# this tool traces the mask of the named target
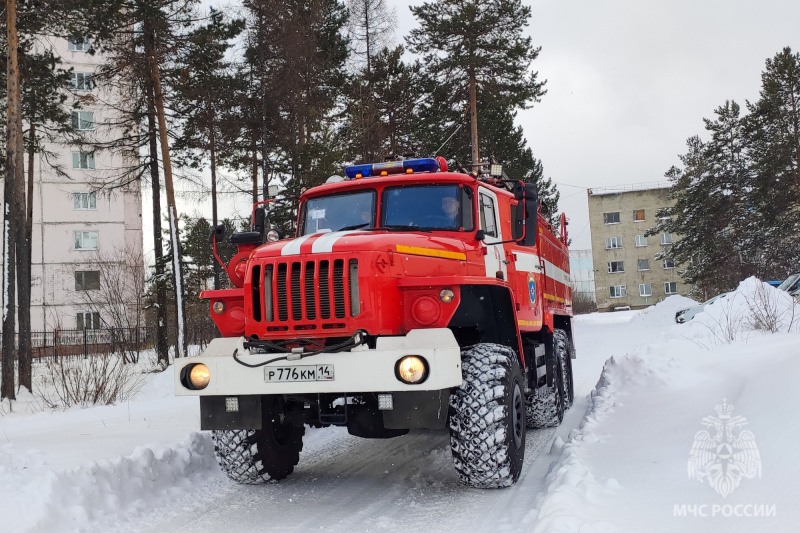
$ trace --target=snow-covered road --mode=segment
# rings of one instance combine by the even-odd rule
[[[307,430],[300,462],[293,475],[276,485],[240,486],[229,482],[216,467],[208,434],[194,433],[199,425],[196,399],[172,397],[170,373],[155,376],[130,404],[53,413],[2,415],[0,424],[0,531],[171,532],[268,531],[531,532],[684,531],[794,531],[800,514],[798,509],[800,466],[794,451],[800,438],[795,411],[800,403],[800,392],[795,385],[800,368],[800,329],[795,322],[790,333],[765,334],[748,326],[747,299],[699,316],[689,324],[675,326],[673,312],[689,303],[679,296],[648,310],[583,316],[576,319],[575,403],[559,429],[528,431],[525,467],[517,485],[507,489],[484,491],[460,487],[453,469],[446,432],[417,431],[391,440],[365,440],[352,437],[342,428]],[[709,478],[689,479],[686,468],[697,433],[710,428],[702,423],[725,398],[746,421],[759,449],[759,473],[742,471],[728,493]],[[738,441],[730,443],[733,458],[754,457]],[[727,457],[724,446],[710,453],[712,467]],[[752,280],[740,290],[745,295],[761,285]]]

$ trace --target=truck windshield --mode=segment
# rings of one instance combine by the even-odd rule
[[[382,227],[406,227],[433,230],[445,230],[456,231],[462,228],[468,231],[473,229],[471,195],[468,188],[455,185],[433,185],[429,186],[410,186],[390,188],[384,190],[382,204]]]
[[[344,230],[370,228],[374,227],[375,215],[376,194],[374,190],[362,191],[353,193],[327,196],[309,199],[306,205],[301,224],[302,230],[300,235]]]

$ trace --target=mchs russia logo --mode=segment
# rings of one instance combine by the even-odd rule
[[[727,497],[739,486],[743,478],[761,477],[761,461],[753,433],[741,427],[748,423],[743,416],[731,416],[735,407],[723,399],[722,404],[715,406],[716,416],[707,416],[701,421],[708,429],[696,432],[688,463],[688,474],[690,479],[696,479],[702,483],[706,482],[722,496]]]

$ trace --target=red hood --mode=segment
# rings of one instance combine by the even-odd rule
[[[313,234],[262,245],[251,255],[252,259],[263,259],[273,257],[325,253],[358,252],[405,252],[408,248],[429,250],[433,253],[439,251],[454,259],[463,254],[474,253],[481,245],[476,241],[474,246],[470,246],[463,241],[464,233],[459,233],[457,237],[449,237],[447,233],[411,232],[398,232],[354,230]]]

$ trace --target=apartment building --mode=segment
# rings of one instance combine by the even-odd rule
[[[571,250],[569,251],[570,261],[570,279],[573,290],[573,294],[578,293],[585,297],[587,300],[595,301],[594,267],[591,249],[583,250]]]
[[[673,294],[685,294],[691,287],[683,282],[678,272],[678,267],[668,254],[669,246],[676,237],[667,233],[646,237],[645,232],[657,222],[656,213],[658,209],[669,205],[668,184],[657,183],[619,188],[597,188],[588,190],[588,200],[597,310],[608,311],[627,306],[633,309],[643,308],[655,304]]]
[[[31,323],[33,331],[60,329],[96,329],[114,327],[98,302],[103,298],[101,284],[123,287],[132,286],[128,279],[102,279],[116,268],[101,265],[119,259],[123,249],[128,250],[127,256],[131,261],[142,256],[142,213],[140,187],[138,180],[108,193],[101,187],[125,168],[131,168],[131,154],[83,151],[80,147],[61,142],[46,145],[50,158],[38,155],[34,162]],[[113,124],[117,124],[115,106],[108,104],[122,99],[95,84],[93,75],[102,59],[96,54],[89,54],[90,43],[54,39],[51,44],[63,60],[65,68],[73,67],[71,98],[81,100],[81,109],[72,112],[72,125],[88,134],[108,139],[116,135]],[[54,163],[61,167],[64,176],[53,170]]]

